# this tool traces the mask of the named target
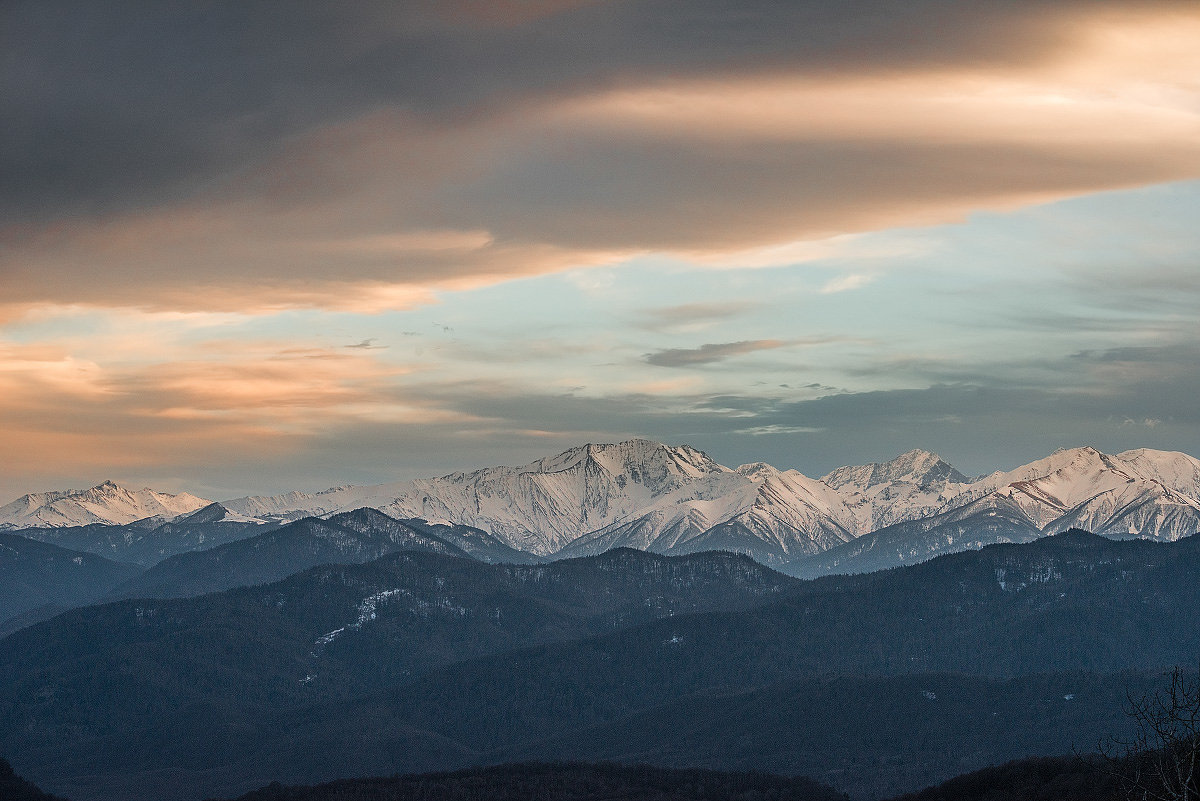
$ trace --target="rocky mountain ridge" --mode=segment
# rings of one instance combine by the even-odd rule
[[[395,518],[477,529],[512,549],[540,557],[592,555],[616,547],[632,547],[669,555],[719,549],[738,551],[773,566],[820,565],[821,570],[851,571],[891,566],[993,542],[1026,541],[1075,526],[1109,536],[1174,540],[1200,530],[1200,461],[1184,453],[1141,449],[1110,456],[1090,447],[1063,450],[1020,467],[971,479],[930,451],[912,450],[886,462],[838,468],[820,479],[757,462],[729,469],[697,449],[634,439],[622,443],[584,445],[516,467],[495,467],[425,479],[372,486],[345,486],[315,493],[291,492],[274,496],[248,496],[216,504],[191,496],[129,490],[108,482],[85,492],[31,494],[0,509],[0,528],[13,529],[32,519],[45,526],[72,524],[72,514],[89,521],[168,511],[230,521],[284,522],[310,516],[325,517],[368,506]],[[107,497],[118,499],[111,511],[97,501]]]

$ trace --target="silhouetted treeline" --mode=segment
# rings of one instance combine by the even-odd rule
[[[1070,757],[1036,758],[1015,761],[962,775],[920,792],[902,796],[892,801],[1123,801],[1125,795],[1112,766],[1099,758]]]
[[[60,797],[45,793],[31,783],[15,775],[13,768],[8,761],[0,757],[0,798],[4,801],[66,801]]]
[[[285,787],[277,783],[240,797],[238,801],[691,801],[846,801],[847,796],[804,777],[790,778],[757,773],[696,770],[672,770],[652,767],[570,763],[566,764],[516,764],[454,772],[338,781],[313,787]]]

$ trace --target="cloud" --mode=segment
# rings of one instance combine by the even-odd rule
[[[709,343],[693,349],[668,349],[646,354],[643,359],[648,364],[666,367],[687,367],[715,363],[735,356],[758,351],[785,347],[788,343],[778,340],[753,340],[727,343]]]
[[[0,417],[6,421],[6,441],[25,457],[0,464],[0,488],[10,495],[53,486],[88,485],[109,474],[154,486],[156,477],[187,475],[186,488],[218,497],[299,487],[313,489],[347,481],[376,482],[531,459],[583,441],[613,441],[637,435],[700,447],[727,465],[760,460],[816,476],[843,464],[879,461],[915,446],[935,450],[964,471],[977,473],[1020,464],[1056,448],[1091,443],[1111,452],[1145,446],[1200,453],[1200,418],[1195,401],[1200,385],[1195,353],[1181,348],[1150,363],[1154,368],[1123,382],[1104,374],[1113,361],[1064,358],[1057,378],[1040,385],[1010,386],[1003,372],[973,382],[870,391],[839,391],[812,398],[821,388],[714,396],[684,381],[601,394],[551,389],[524,378],[451,380],[385,361],[388,352],[302,347],[279,341],[199,346],[176,363],[106,366],[42,346],[6,346],[0,353]]]
[[[1135,420],[1128,418],[1121,422],[1121,426],[1144,426],[1147,428],[1153,428],[1161,424],[1164,421],[1154,418],[1147,418],[1143,420]]]
[[[115,361],[106,364],[73,356],[53,346],[0,344],[0,416],[5,422],[5,441],[24,457],[0,465],[0,484],[69,470],[86,482],[88,469],[103,472],[110,468],[131,471],[170,468],[203,472],[211,466],[294,456],[309,442],[333,428],[363,426],[461,425],[470,421],[464,414],[439,408],[403,388],[411,369],[381,360],[365,352],[333,348],[297,347],[281,341],[206,342],[188,349],[174,349],[172,362]]]
[[[832,294],[840,292],[848,291],[859,288],[868,284],[873,280],[873,276],[861,274],[852,274],[833,279],[823,284],[819,291],[822,294]]]
[[[781,258],[780,245],[887,227],[957,220],[979,208],[1001,209],[1086,192],[1194,176],[1200,159],[1200,116],[1195,113],[1197,57],[1188,37],[1200,23],[1186,3],[969,3],[872,3],[872,14],[847,3],[697,3],[667,11],[656,3],[540,4],[530,12],[483,12],[477,5],[362,5],[348,11],[300,2],[285,17],[248,6],[205,15],[181,6],[80,8],[69,30],[58,24],[54,4],[8,4],[1,30],[14,67],[0,86],[0,175],[1,276],[9,306],[63,303],[167,309],[264,311],[300,306],[377,311],[434,302],[438,292],[614,262],[647,252],[673,253],[711,263]]]
[[[0,144],[0,174],[6,175],[0,209],[14,219],[46,219],[62,212],[92,214],[177,200],[200,183],[244,169],[295,136],[390,104],[430,118],[475,113],[535,96],[577,92],[581,86],[607,86],[635,73],[651,78],[717,70],[743,71],[761,64],[830,70],[875,70],[928,61],[979,62],[1038,53],[1054,46],[1071,11],[1046,13],[1035,2],[962,13],[954,3],[877,4],[876,14],[844,10],[838,2],[738,4],[734,29],[727,3],[699,2],[668,10],[651,1],[572,8],[573,3],[502,4],[502,12],[477,3],[364,3],[334,8],[317,2],[291,2],[286,15],[272,8],[243,5],[204,10],[182,5],[145,6],[118,0],[101,8],[56,2],[5,3],[0,33],[5,52],[11,55],[0,93],[7,123]],[[926,20],[940,19],[935,37]]]
[[[987,469],[1053,442],[1196,443],[1196,350],[1189,339],[1198,291],[1193,214],[1159,214],[1090,198],[1082,214],[1043,206],[1041,230],[976,212],[1200,175],[1200,12],[1194,2],[889,0],[537,2],[289,3],[287,15],[261,5],[0,3],[0,46],[8,56],[0,83],[0,413],[9,447],[31,457],[4,465],[9,483],[74,472],[82,485],[108,464],[132,474],[204,475],[210,484],[371,480],[531,456],[580,441],[644,435],[814,470],[827,461],[877,460],[916,446],[966,454]],[[585,321],[528,313],[525,285],[450,299],[448,293],[564,271],[589,293]],[[757,356],[751,381],[728,360],[754,352],[834,340],[804,337],[813,330],[848,333],[864,338],[815,354],[808,366]],[[862,232],[973,218],[958,249],[950,232]],[[534,307],[583,294],[566,282],[538,282]],[[297,307],[378,314],[369,321],[305,312],[254,319]],[[789,266],[777,273],[711,273],[712,269]],[[435,315],[389,312],[445,302]],[[847,292],[876,275],[880,292]],[[650,263],[648,280],[625,280]]]
[[[826,429],[806,426],[793,426],[777,424],[770,425],[758,426],[742,429],[737,429],[732,433],[739,434],[746,434],[752,436],[774,436],[790,434],[798,434],[819,433]]]
[[[641,310],[637,316],[639,328],[656,332],[683,332],[701,330],[719,322],[742,316],[763,307],[764,303],[752,301],[729,301],[723,302],[690,303]]]

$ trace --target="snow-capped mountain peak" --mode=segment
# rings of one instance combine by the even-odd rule
[[[659,498],[704,477],[733,472],[689,446],[669,446],[640,438],[617,443],[582,445],[519,467],[496,467],[426,479],[367,487],[346,487],[314,494],[236,499],[225,503],[230,510],[253,516],[311,514],[322,515],[369,505],[397,518],[421,518],[431,522],[469,525],[486,531],[513,547],[541,555],[553,553],[577,538],[643,512]]]
[[[927,516],[941,510],[969,483],[969,479],[931,451],[913,449],[887,462],[841,467],[824,476],[822,481],[840,493],[854,516],[854,532],[859,535],[896,523]]]
[[[989,536],[1034,538],[1075,526],[1111,536],[1174,539],[1200,530],[1200,460],[1182,453],[1141,449],[1112,456],[1091,447],[1066,449],[1014,469],[970,480],[930,450],[910,450],[889,461],[837,468],[820,480],[761,462],[726,468],[695,448],[635,439],[616,443],[583,445],[518,466],[502,466],[377,486],[342,486],[315,493],[295,492],[269,497],[248,497],[217,504],[186,494],[172,495],[106,481],[90,489],[30,494],[0,509],[0,525],[7,528],[129,522],[154,516],[173,519],[194,514],[193,522],[293,520],[305,516],[327,516],[367,507],[398,519],[472,527],[497,541],[496,545],[542,556],[596,554],[614,546],[631,546],[667,554],[718,548],[739,551],[780,566],[858,538],[888,531],[897,553],[928,554],[984,542]],[[919,548],[906,543],[913,537],[922,538]]]
[[[1157,481],[1174,492],[1192,496],[1200,485],[1200,460],[1182,452],[1156,450],[1143,448],[1119,453],[1116,458],[1139,476]]]
[[[687,446],[670,446],[644,439],[635,439],[606,445],[591,443],[573,448],[556,455],[544,458],[518,469],[526,473],[557,473],[590,463],[614,475],[634,473],[644,474],[648,470],[657,473],[693,478],[716,472],[727,472],[728,468],[718,464],[702,452]]]
[[[837,490],[850,485],[860,490],[886,483],[900,482],[922,486],[945,482],[965,484],[970,480],[939,457],[936,453],[915,448],[887,462],[853,466],[841,467],[824,476],[822,480]]]
[[[1039,528],[1050,525],[1054,520],[1094,498],[1124,488],[1135,481],[1134,472],[1118,458],[1107,455],[1090,446],[1059,450],[1049,456],[1006,472],[997,472],[974,483],[960,498],[966,503],[991,493],[1010,500]]]
[[[755,462],[742,465],[736,468],[735,472],[753,481],[760,483],[781,474],[780,470],[764,462]]]
[[[125,524],[151,517],[170,519],[190,513],[209,505],[211,501],[186,493],[174,495],[146,488],[134,489],[110,480],[87,489],[48,492],[27,494],[0,508],[0,528],[14,529],[40,527],[54,528],[93,524]]]

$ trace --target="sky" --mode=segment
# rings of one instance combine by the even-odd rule
[[[0,10],[0,504],[25,492],[90,486],[106,479],[214,498],[389,481],[531,460],[578,444],[641,437],[700,448],[727,466],[760,460],[817,477],[840,465],[884,461],[914,447],[935,451],[968,475],[1015,467],[1063,447],[1200,449],[1200,3],[998,0],[476,1],[381,3],[103,3],[8,0]]]

